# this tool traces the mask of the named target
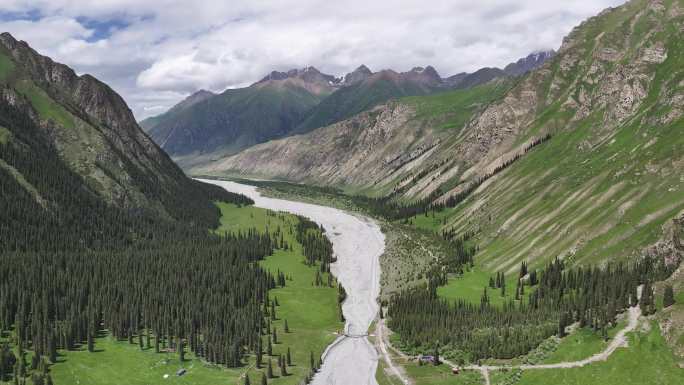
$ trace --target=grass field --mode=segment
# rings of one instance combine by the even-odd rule
[[[448,284],[437,288],[437,294],[439,297],[451,300],[462,299],[474,304],[479,304],[483,293],[484,288],[486,286],[491,305],[500,305],[510,300],[514,301],[517,275],[510,275],[506,276],[506,295],[502,298],[500,289],[493,289],[488,287],[490,276],[495,278],[496,274],[487,272],[476,265],[472,270],[466,272],[461,276],[455,276],[449,277]],[[525,286],[525,299],[530,290],[530,286]]]
[[[602,351],[606,348],[609,342],[605,342],[602,338],[599,333],[593,331],[587,328],[582,328],[574,331],[569,335],[562,339],[556,350],[549,355],[542,363],[548,364],[561,362],[582,360]],[[609,338],[614,337],[617,332],[626,326],[624,322],[619,322],[616,326],[608,330],[608,334]]]
[[[441,228],[445,223],[445,221],[450,217],[454,210],[453,208],[447,208],[440,211],[434,212],[430,212],[426,215],[422,214],[411,217],[409,220],[412,226],[422,229],[439,233]]]
[[[684,370],[678,368],[673,355],[663,338],[656,323],[651,323],[649,331],[642,333],[630,333],[629,338],[629,349],[619,349],[605,362],[599,362],[580,368],[553,370],[524,371],[517,385],[544,385],[548,384],[567,385],[599,384],[606,385],[680,384],[684,383]]]
[[[458,375],[454,375],[451,371],[451,367],[445,364],[437,366],[427,365],[421,366],[412,361],[404,366],[408,375],[411,379],[415,380],[416,384],[425,385],[445,385],[450,384],[459,385],[478,385],[482,384],[482,377],[479,372],[469,371],[465,371]]]
[[[337,313],[337,288],[311,286],[317,268],[304,265],[301,247],[289,231],[290,226],[296,225],[297,218],[288,214],[274,213],[250,206],[239,208],[235,205],[219,203],[222,212],[221,225],[216,232],[245,230],[252,228],[274,232],[280,227],[287,242],[293,245],[293,251],[277,250],[273,255],[260,262],[261,266],[274,272],[280,270],[293,279],[287,281],[286,287],[269,291],[270,299],[278,298],[279,305],[276,312],[278,319],[271,324],[278,330],[278,343],[273,346],[274,355],[286,353],[288,346],[291,350],[293,365],[288,368],[289,376],[269,380],[269,383],[286,385],[299,383],[309,369],[310,351],[317,357],[335,337],[334,332],[343,328]],[[50,368],[55,384],[111,385],[128,384],[134,385],[167,384],[211,385],[216,384],[243,384],[243,375],[248,372],[252,384],[259,383],[262,374],[254,366],[254,357],[249,357],[244,367],[232,369],[207,364],[188,353],[184,362],[179,362],[177,354],[169,353],[155,353],[153,349],[141,351],[137,345],[131,345],[124,341],[116,341],[105,334],[96,339],[96,352],[90,353],[84,348],[76,351],[60,352],[59,362]],[[179,368],[186,368],[188,373],[181,377],[174,376]],[[274,374],[279,375],[277,357],[273,357]],[[284,320],[288,321],[290,333],[284,333]],[[170,374],[165,380],[164,374]]]

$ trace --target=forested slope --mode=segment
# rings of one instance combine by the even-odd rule
[[[259,350],[269,289],[285,285],[285,278],[263,270],[255,263],[284,245],[268,233],[254,230],[214,234],[211,230],[219,225],[220,212],[214,201],[230,202],[239,206],[253,204],[249,198],[189,179],[140,129],[122,99],[108,87],[88,75],[79,77],[69,68],[40,55],[7,34],[0,35],[0,53],[0,278],[0,381],[40,384],[51,384],[50,367],[59,362],[60,352],[83,349],[97,352],[96,338],[105,335],[150,349],[178,352],[182,363],[186,351],[206,362],[232,367],[241,366],[247,352]]]

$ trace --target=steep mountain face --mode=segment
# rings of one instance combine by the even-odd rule
[[[193,106],[198,103],[217,95],[207,90],[199,90],[186,98],[171,108],[166,113],[145,119],[139,123],[144,131],[148,132],[153,128],[159,125],[163,121],[167,121],[172,119],[183,111]],[[159,133],[158,136],[166,136],[166,133]]]
[[[275,138],[287,135],[299,124],[310,110],[334,90],[336,80],[333,76],[323,74],[311,66],[304,69],[285,72],[273,72],[258,82],[248,87],[239,89],[230,89],[218,95],[208,97],[185,108],[175,109],[153,119],[158,122],[147,129],[151,136],[161,147],[181,164],[201,161],[206,157],[213,157],[234,153],[243,148]]]
[[[558,256],[577,262],[629,257],[634,254],[654,252],[675,253],[662,229],[684,209],[684,44],[681,37],[684,26],[683,1],[634,0],[620,7],[607,10],[581,24],[566,37],[557,55],[498,95],[490,93],[473,101],[474,93],[482,87],[448,93],[442,96],[417,97],[390,103],[358,117],[301,136],[265,144],[193,171],[214,174],[242,174],[344,186],[349,190],[378,195],[391,195],[400,202],[428,198],[438,204],[468,193],[466,200],[442,213],[442,229],[477,233],[480,261],[493,268],[514,270],[521,260],[547,260]],[[336,131],[346,128],[349,135],[335,136]],[[364,139],[372,135],[378,138],[372,142]]]
[[[26,156],[36,158],[51,157],[46,164],[60,163],[83,185],[70,187],[86,189],[95,199],[131,212],[142,210],[161,217],[192,221],[215,211],[203,187],[188,178],[152,140],[142,132],[122,98],[106,85],[89,75],[78,76],[69,68],[37,53],[24,42],[15,40],[10,34],[4,33],[0,35],[0,106],[3,110],[0,140],[5,156],[0,162],[4,178],[8,176],[48,211],[52,205],[49,191],[41,191],[40,185],[47,183],[38,179],[32,180],[23,174],[39,163],[23,164],[20,160]]]

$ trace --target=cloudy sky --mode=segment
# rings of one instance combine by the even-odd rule
[[[375,71],[387,67],[403,72],[415,66],[433,65],[443,77],[488,66],[502,66],[533,51],[559,47],[563,36],[584,19],[607,7],[621,4],[622,0],[484,0],[477,2],[470,0],[269,0],[189,1],[165,0],[0,0],[0,29],[28,42],[40,52],[71,66],[79,73],[89,73],[106,82],[123,95],[139,119],[162,112],[190,93],[202,88],[216,91],[248,85],[272,70],[284,70],[312,65],[327,73],[341,75],[364,63]]]

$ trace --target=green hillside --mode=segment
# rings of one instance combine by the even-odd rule
[[[308,81],[296,76],[284,79],[266,80],[245,88],[229,89],[218,95],[213,95],[184,108],[174,108],[165,114],[147,119],[143,123],[147,132],[164,150],[183,164],[206,161],[202,154],[213,158],[234,153],[246,147],[290,134],[305,117],[310,110],[332,91],[327,81],[317,79]]]
[[[412,95],[423,95],[438,91],[437,87],[432,88],[423,86],[409,81],[381,77],[376,74],[379,79],[371,79],[341,88],[325,99],[313,109],[303,122],[297,128],[297,132],[307,132],[319,127],[323,127],[343,120],[392,99]]]

